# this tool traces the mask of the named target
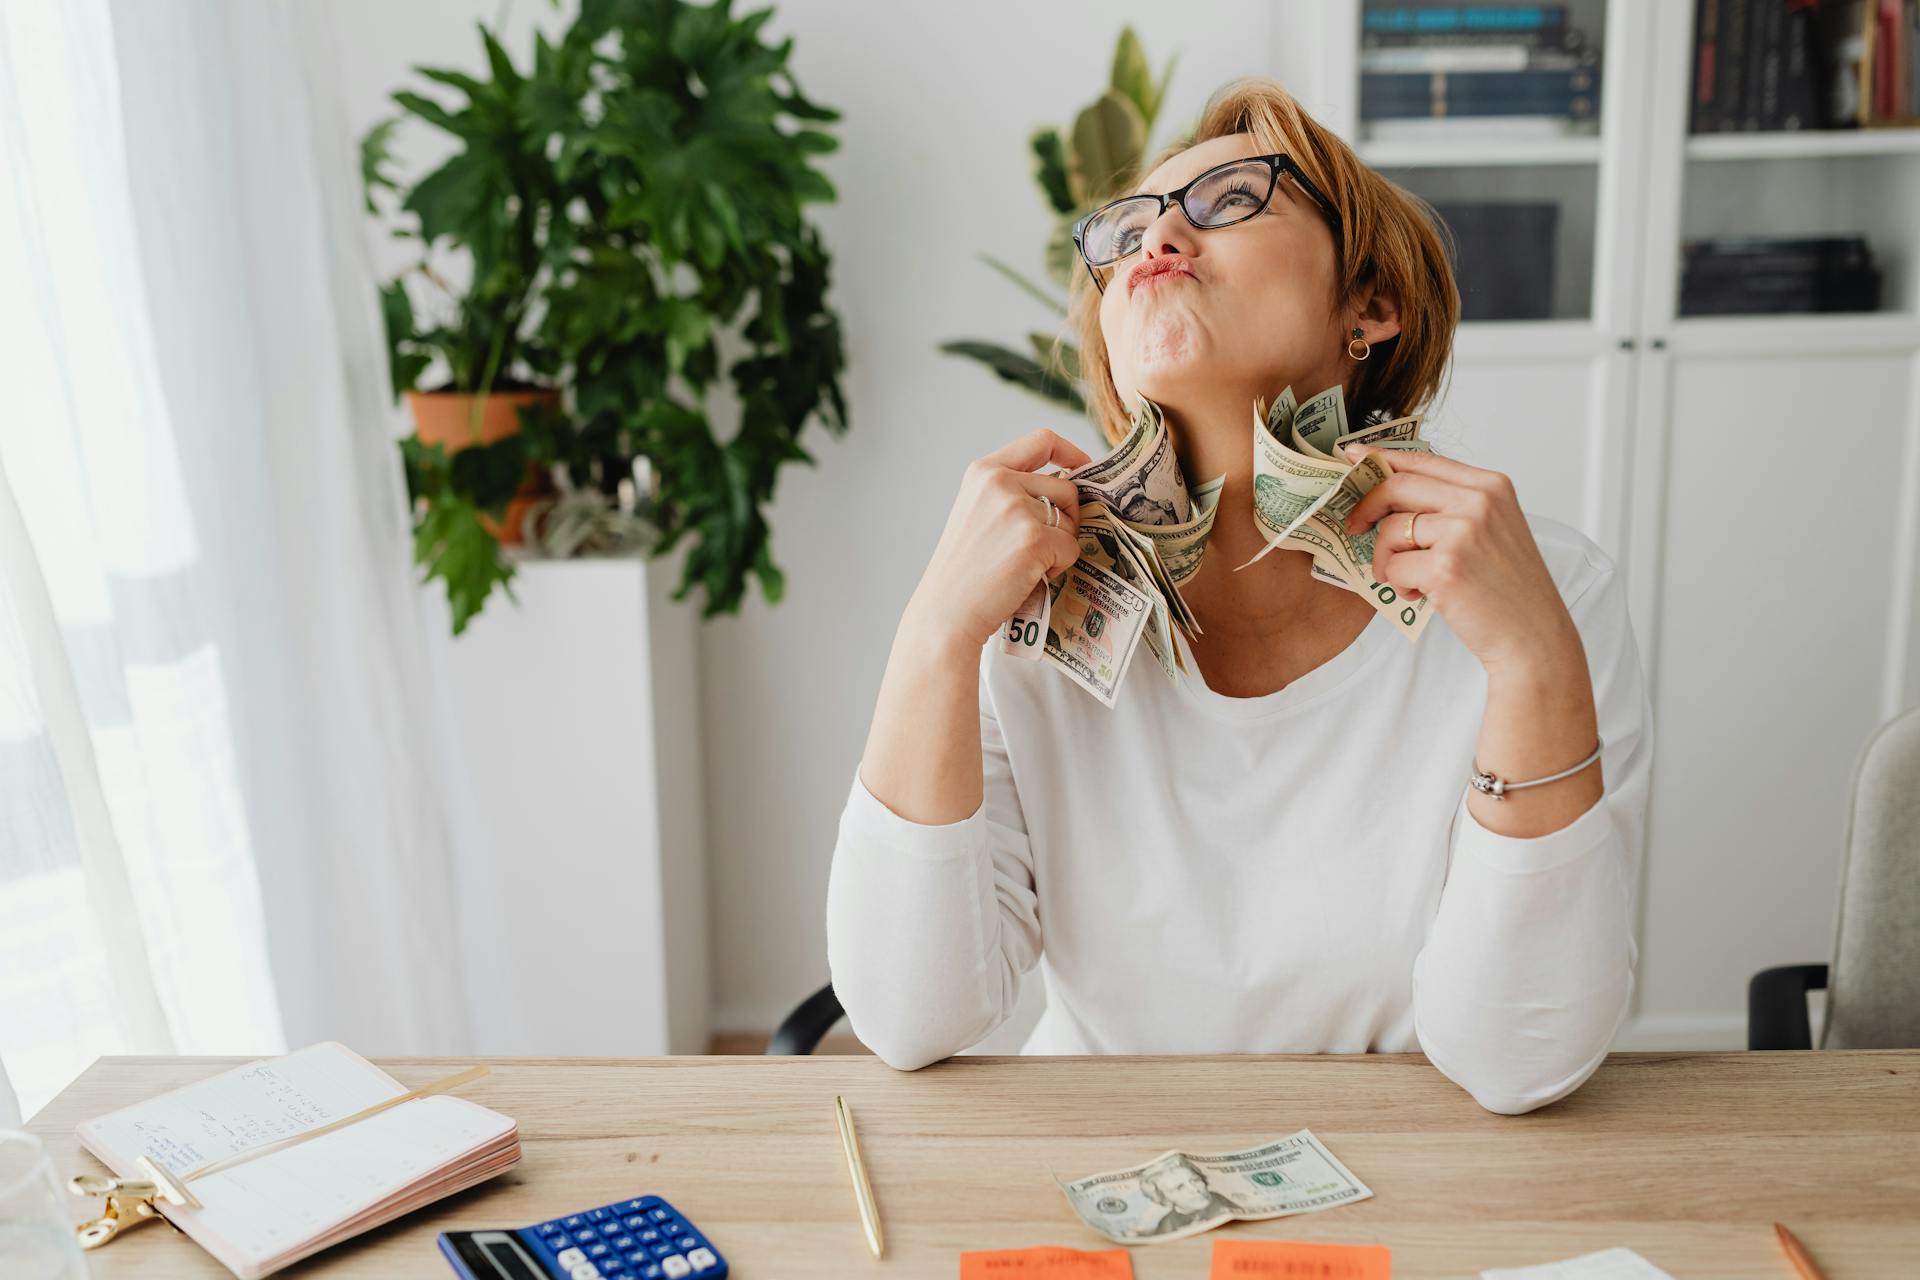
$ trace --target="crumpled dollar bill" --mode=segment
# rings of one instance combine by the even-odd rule
[[[1058,581],[1040,581],[1002,630],[1000,644],[1006,653],[1050,663],[1110,708],[1141,640],[1171,680],[1187,666],[1174,635],[1176,627],[1192,639],[1203,632],[1179,590],[1202,563],[1225,477],[1218,477],[1189,490],[1160,406],[1140,395],[1129,433],[1110,453],[1066,474],[1077,486],[1082,554]],[[1254,516],[1269,542],[1249,565],[1277,547],[1308,551],[1316,578],[1365,596],[1414,640],[1425,626],[1428,600],[1402,600],[1391,586],[1371,580],[1374,530],[1348,536],[1343,521],[1364,494],[1392,472],[1388,461],[1376,453],[1356,464],[1345,459],[1343,447],[1357,442],[1388,450],[1430,448],[1419,436],[1419,414],[1347,430],[1343,388],[1335,384],[1299,405],[1289,386],[1269,405],[1257,397],[1254,404]]]

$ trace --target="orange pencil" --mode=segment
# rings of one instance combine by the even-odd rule
[[[1774,1226],[1781,1246],[1791,1264],[1803,1280],[1826,1280],[1825,1276],[1800,1240],[1782,1224],[1775,1222]]]

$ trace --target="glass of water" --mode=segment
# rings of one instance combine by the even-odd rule
[[[50,1155],[36,1135],[0,1129],[0,1276],[13,1280],[86,1280],[87,1270],[71,1224],[63,1192]]]

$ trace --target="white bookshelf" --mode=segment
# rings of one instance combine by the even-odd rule
[[[1689,160],[1733,160],[1822,158],[1862,156],[1920,156],[1920,127],[1888,127],[1851,130],[1814,130],[1690,135],[1685,139],[1684,153]]]
[[[1528,141],[1438,137],[1415,144],[1369,140],[1358,116],[1361,0],[1328,0],[1302,26],[1322,47],[1280,64],[1306,84],[1315,113],[1351,140],[1364,161],[1423,198],[1554,198],[1562,211],[1551,317],[1464,324],[1455,336],[1450,380],[1428,429],[1441,451],[1511,475],[1525,509],[1583,529],[1619,565],[1654,710],[1654,773],[1639,896],[1639,958],[1634,1011],[1617,1047],[1738,1047],[1747,979],[1760,968],[1829,957],[1849,766],[1873,728],[1920,699],[1920,127],[1689,136],[1695,0],[1570,0],[1571,14],[1603,43],[1599,137]],[[1712,236],[1864,235],[1883,273],[1881,308],[1875,312],[1680,317],[1682,243]],[[1816,491],[1830,518],[1782,528],[1766,515],[1775,494]],[[1856,465],[1812,468],[1830,453]]]

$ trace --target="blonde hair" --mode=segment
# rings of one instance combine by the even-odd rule
[[[1441,221],[1429,203],[1366,167],[1346,143],[1305,112],[1286,88],[1266,77],[1244,77],[1227,83],[1209,99],[1192,134],[1169,145],[1144,168],[1143,176],[1194,145],[1225,135],[1250,133],[1263,153],[1286,152],[1333,204],[1341,223],[1334,304],[1337,311],[1370,284],[1398,299],[1400,334],[1372,346],[1368,360],[1357,364],[1347,395],[1348,420],[1356,426],[1370,417],[1398,417],[1424,408],[1439,395],[1461,309]],[[1110,442],[1125,436],[1131,418],[1113,382],[1100,317],[1100,294],[1082,264],[1078,265],[1070,295],[1068,328],[1076,335],[1089,415]],[[1322,388],[1294,388],[1302,399]]]

